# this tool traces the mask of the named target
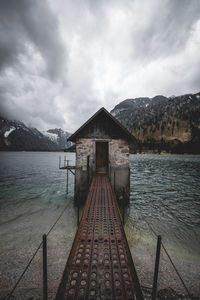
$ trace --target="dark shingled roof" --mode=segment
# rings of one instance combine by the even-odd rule
[[[100,109],[90,118],[74,133],[66,140],[70,141],[75,142],[77,138],[81,137],[81,133],[92,121],[94,122],[95,120],[99,115],[103,113],[106,116],[119,128],[120,132],[123,132],[124,138],[128,139],[130,141],[135,141],[135,139],[131,133],[114,117],[103,107]],[[83,135],[82,137],[84,137]]]

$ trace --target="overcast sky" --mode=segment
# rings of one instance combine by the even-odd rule
[[[194,93],[200,91],[200,0],[194,0],[48,0],[0,0],[0,113],[10,118],[18,119],[41,130],[58,127],[71,132],[77,128],[102,106],[110,111],[117,104],[127,98],[146,96],[152,97],[158,94],[167,96]]]

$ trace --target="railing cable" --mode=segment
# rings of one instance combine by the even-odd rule
[[[172,265],[176,273],[184,287],[189,297],[192,299],[192,297],[188,289],[181,276],[175,265],[170,256],[163,243],[162,241],[161,244],[164,250]],[[149,223],[145,220],[144,220],[148,225],[151,230],[156,237],[157,237],[157,234],[156,233]]]
[[[34,253],[32,257],[28,263],[24,270],[17,281],[12,290],[8,296],[7,300],[9,300],[14,292],[19,283],[28,269],[32,262],[39,250],[43,243],[44,242],[41,242]],[[62,216],[68,207],[69,205],[69,203],[67,203],[67,204],[59,216],[49,230],[46,235],[47,237],[51,232]]]

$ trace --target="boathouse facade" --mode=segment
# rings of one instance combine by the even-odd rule
[[[101,108],[73,134],[67,139],[75,143],[76,143],[76,160],[75,183],[75,199],[81,202],[85,201],[90,183],[95,173],[106,173],[109,177],[117,198],[119,200],[125,197],[128,201],[130,192],[130,179],[129,156],[129,145],[133,138],[133,137],[126,128],[121,125],[105,108]]]

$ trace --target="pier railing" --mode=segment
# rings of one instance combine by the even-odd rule
[[[183,289],[188,300],[196,299],[192,294],[187,286],[187,285],[184,280],[183,277],[179,271],[177,266],[174,260],[169,253],[164,243],[163,243],[161,235],[158,234],[152,227],[146,219],[142,219],[147,225],[153,237],[155,246],[155,253],[151,253],[151,257],[152,255],[155,262],[154,263],[154,271],[152,268],[152,285],[148,285],[144,283],[146,282],[141,282],[141,286],[143,290],[143,291],[147,292],[147,296],[146,298],[144,294],[144,299],[149,299],[156,300],[157,298],[157,293],[159,282],[159,274],[160,276],[159,266],[162,262],[162,260],[161,256],[162,252],[166,255],[169,262],[169,263],[173,269]],[[119,206],[120,213],[123,224],[124,226],[126,222],[126,211],[127,203],[125,199],[125,195],[123,192],[123,198]],[[175,282],[177,282],[177,279],[175,279]]]
[[[155,260],[154,277],[152,287],[150,288],[152,291],[152,300],[155,300],[156,298],[157,292],[158,276],[159,272],[159,268],[160,254],[163,250],[167,257],[177,276],[181,284],[184,289],[186,294],[188,297],[188,299],[192,300],[193,298],[193,297],[188,288],[182,276],[178,270],[178,268],[175,263],[173,259],[167,250],[167,249],[163,242],[162,241],[161,236],[157,234],[150,224],[146,221],[148,220],[144,220],[147,224],[154,237],[157,239],[157,246]]]
[[[43,299],[47,300],[48,297],[46,296],[48,295],[47,288],[47,239],[55,227],[56,225],[62,217],[67,209],[69,205],[69,203],[68,203],[61,212],[57,218],[48,231],[48,232],[43,235],[41,243],[38,246],[35,251],[32,255],[26,266],[21,274],[10,292],[6,298],[5,297],[6,300],[13,299],[13,296],[19,284],[23,278],[25,274],[28,270],[39,251],[42,247],[43,255]]]

